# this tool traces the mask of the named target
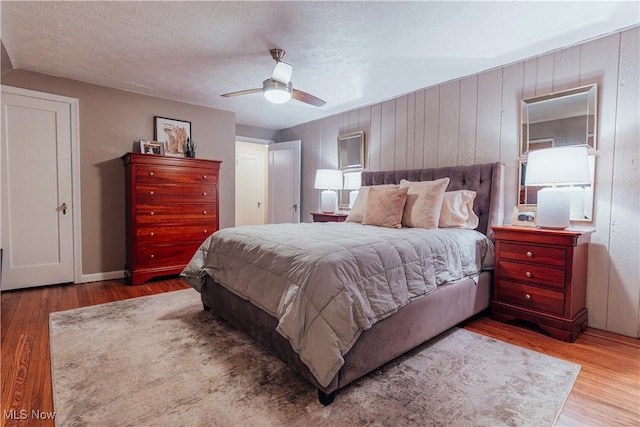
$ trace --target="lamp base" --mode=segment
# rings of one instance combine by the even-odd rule
[[[536,226],[540,228],[560,230],[570,227],[570,193],[564,189],[552,188],[545,188],[537,192],[537,200],[538,204],[536,220]]]
[[[333,213],[337,212],[338,205],[337,200],[337,193],[332,190],[324,190],[321,194],[321,211],[324,213]]]

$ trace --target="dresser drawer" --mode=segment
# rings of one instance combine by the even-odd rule
[[[564,291],[564,285],[565,273],[564,269],[546,267],[535,264],[513,262],[500,260],[499,263],[499,271],[500,279],[506,279],[533,284],[556,289],[560,291]]]
[[[138,165],[135,172],[137,183],[143,183],[166,184],[207,184],[214,185],[218,182],[215,174],[204,169],[152,165]]]
[[[563,267],[565,266],[566,252],[564,248],[555,247],[539,246],[527,244],[500,242],[500,258],[529,262],[539,264]]]
[[[191,204],[184,204],[163,205],[153,204],[141,204],[137,206],[136,213],[136,224],[141,225],[164,223],[183,223],[185,224],[195,222],[199,223],[217,221],[217,207],[215,203]]]
[[[217,226],[215,222],[204,223],[196,225],[168,226],[155,226],[153,225],[141,226],[137,228],[137,242],[140,244],[179,243],[188,242],[196,242],[201,243],[210,235],[216,231]]]
[[[137,268],[154,267],[159,266],[163,267],[178,266],[185,266],[191,259],[201,243],[195,243],[176,245],[145,246],[139,245],[137,251]]]
[[[498,284],[498,291],[497,300],[507,303],[534,310],[538,310],[558,315],[563,315],[564,299],[564,293],[562,292],[519,284],[503,280]]]
[[[197,184],[181,186],[175,185],[159,185],[145,184],[136,186],[136,196],[138,203],[148,204],[151,203],[211,203],[215,201],[216,186],[204,184],[197,185]]]

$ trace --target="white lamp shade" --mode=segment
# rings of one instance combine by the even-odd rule
[[[361,172],[345,172],[344,175],[344,190],[359,190],[361,183]]]
[[[568,147],[558,147],[531,151],[528,156],[526,172],[525,185],[530,186],[566,185],[573,184],[589,184],[591,181],[589,169],[588,155],[586,147],[578,146],[570,146]]]
[[[326,189],[335,190],[342,189],[342,173],[340,170],[326,169],[318,169],[316,172],[314,187],[315,189],[319,189],[328,190]]]

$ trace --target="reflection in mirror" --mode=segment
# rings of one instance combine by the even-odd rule
[[[521,139],[521,156],[526,155],[529,151],[537,149],[571,145],[587,145],[592,149],[596,149],[597,103],[597,85],[592,85],[528,99],[521,100],[521,122],[522,126]]]
[[[338,151],[339,169],[341,170],[354,169],[362,169],[365,167],[364,162],[364,132],[361,131],[338,137]]]
[[[570,221],[593,221],[593,190],[595,171],[595,155],[589,155],[589,166],[591,183],[586,185],[558,186],[560,188],[566,187],[569,192],[571,199],[571,204]],[[520,160],[520,168],[518,192],[518,205],[537,205],[537,192],[543,188],[542,186],[525,186],[527,160]]]

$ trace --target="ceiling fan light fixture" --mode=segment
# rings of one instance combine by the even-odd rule
[[[291,81],[286,84],[270,79],[268,79],[263,82],[263,93],[265,98],[269,101],[276,104],[280,104],[285,103],[291,99],[292,93],[292,85]]]

